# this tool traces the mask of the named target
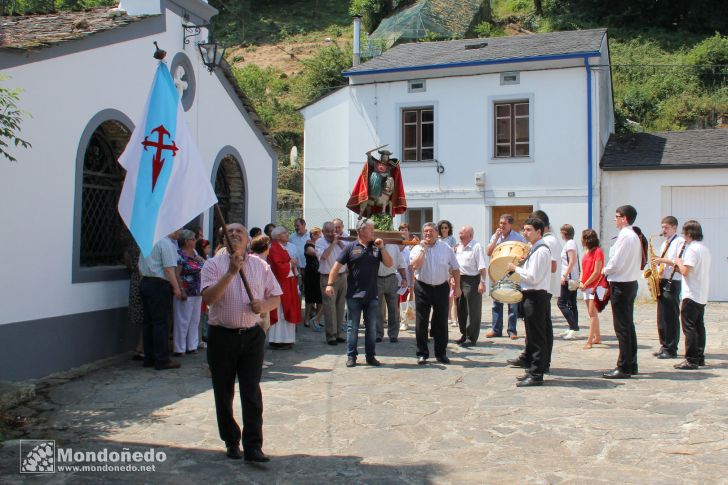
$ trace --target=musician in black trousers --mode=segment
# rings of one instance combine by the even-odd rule
[[[524,222],[523,234],[527,241],[533,245],[522,267],[518,267],[510,263],[508,269],[521,277],[521,284],[523,296],[522,305],[527,338],[524,360],[530,363],[528,370],[524,376],[517,379],[517,387],[526,387],[543,385],[543,376],[548,367],[550,358],[550,344],[549,333],[551,329],[548,322],[551,294],[549,293],[551,280],[551,254],[549,248],[543,239],[544,224],[542,220],[533,216]]]
[[[634,303],[637,293],[638,285],[637,280],[640,276],[642,259],[642,246],[639,238],[632,227],[637,215],[636,209],[630,205],[617,207],[615,215],[615,224],[619,231],[616,242],[610,250],[610,258],[602,273],[607,276],[610,288],[614,330],[619,343],[619,355],[615,369],[602,375],[606,379],[621,379],[628,378],[638,373],[637,355],[637,340],[634,322]]]
[[[661,224],[662,236],[666,238],[660,249],[660,256],[653,255],[652,264],[657,265],[660,278],[660,293],[657,299],[657,323],[660,348],[654,355],[660,359],[670,359],[677,358],[677,350],[680,338],[680,300],[682,276],[676,269],[674,261],[678,258],[685,243],[684,239],[677,234],[678,226],[678,220],[672,216],[662,218]]]

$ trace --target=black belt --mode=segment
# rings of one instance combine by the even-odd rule
[[[440,287],[444,285],[448,285],[448,281],[446,281],[442,283],[437,285],[433,285],[426,283],[423,282],[419,280],[416,280],[417,282],[423,285],[434,288]]]
[[[382,276],[376,276],[379,278],[386,278],[395,276],[394,272],[393,274]]]
[[[256,329],[257,328],[261,328],[257,324],[251,327],[237,328],[231,328],[218,325],[214,325],[210,324],[209,328],[219,329],[230,333],[241,334],[247,333]]]
[[[170,284],[168,280],[164,278],[155,277],[151,276],[142,276],[142,280],[154,281],[158,282],[162,282],[168,284]]]
[[[550,293],[546,290],[542,290],[540,289],[538,290],[533,289],[531,290],[522,290],[522,293],[525,295],[535,295],[541,293],[547,294]]]
[[[327,276],[330,274],[326,273],[319,273],[321,277],[322,276]]]

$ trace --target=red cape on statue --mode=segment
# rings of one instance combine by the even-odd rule
[[[298,289],[296,277],[289,276],[291,268],[290,263],[291,259],[289,254],[283,246],[277,241],[272,241],[268,256],[268,262],[283,292],[280,298],[285,320],[289,323],[293,324],[297,324],[302,321],[300,300],[298,294]],[[277,310],[271,311],[271,325],[278,321]]]
[[[360,214],[360,205],[369,199],[368,187],[369,173],[369,163],[365,163],[363,168],[356,182],[346,207],[355,213]],[[394,181],[394,189],[390,200],[392,204],[393,215],[405,213],[407,206],[399,165],[391,169],[391,175]],[[372,214],[383,213],[385,208],[377,206],[371,206]]]

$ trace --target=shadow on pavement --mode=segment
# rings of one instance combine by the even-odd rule
[[[612,389],[624,385],[624,384],[601,378],[597,376],[593,376],[596,378],[590,379],[560,379],[556,378],[552,379],[546,378],[544,380],[544,386],[553,387],[576,387],[582,389]]]

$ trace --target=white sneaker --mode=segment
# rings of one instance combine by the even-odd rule
[[[273,365],[273,363],[268,361],[266,361],[264,360],[262,368],[267,368]]]
[[[580,338],[580,334],[579,331],[577,331],[569,330],[568,334],[563,337],[565,341],[566,340],[574,340]]]
[[[400,329],[401,331],[405,331],[408,330],[408,325],[405,323],[401,323],[400,325]]]
[[[570,334],[571,330],[569,329],[567,329],[558,336],[563,339],[564,338],[568,335]]]

